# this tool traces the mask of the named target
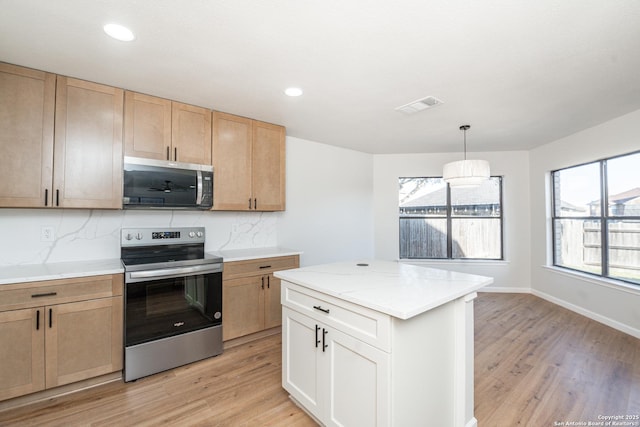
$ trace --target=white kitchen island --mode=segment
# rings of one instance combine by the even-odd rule
[[[282,279],[283,331],[283,361],[282,382],[292,399],[320,423],[329,426],[409,426],[470,427],[478,425],[473,413],[473,302],[477,290],[493,282],[492,278],[429,268],[394,262],[372,260],[335,263],[276,272],[275,276]]]

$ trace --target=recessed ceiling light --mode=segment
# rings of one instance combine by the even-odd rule
[[[303,92],[302,89],[295,87],[291,87],[289,88],[288,88],[284,91],[286,95],[293,97],[301,96]]]
[[[117,24],[109,23],[111,24],[106,24],[103,28],[106,34],[107,34],[113,38],[122,41],[131,41],[135,39],[133,32],[129,29],[121,25]]]

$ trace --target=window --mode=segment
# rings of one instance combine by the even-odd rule
[[[640,284],[640,152],[559,170],[552,172],[553,198],[553,259],[554,265],[605,277],[618,279]]]
[[[492,177],[478,187],[450,187],[439,176],[425,178],[399,178],[399,212],[400,258],[407,259],[503,259],[502,246],[502,177]]]

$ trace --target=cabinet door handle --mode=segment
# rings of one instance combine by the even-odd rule
[[[270,276],[267,276],[267,288],[270,289]]]
[[[177,161],[178,160],[177,151],[177,147],[175,147],[174,150],[174,161]]]
[[[325,342],[325,338],[328,332],[327,330],[323,328],[322,344],[323,346],[322,351],[325,352],[325,349],[329,347],[328,346]]]
[[[36,330],[39,330],[40,322],[40,310],[37,310],[36,319]]]
[[[261,288],[264,289],[264,276],[262,276],[261,279],[262,283]]]
[[[57,292],[48,292],[50,293],[35,294],[31,295],[31,298],[47,297],[52,296],[56,296],[57,294]]]
[[[270,265],[267,265],[263,266],[259,266],[259,269],[267,269],[273,267]]]
[[[320,342],[320,340],[318,338],[318,333],[320,329],[320,325],[319,327],[316,323],[315,328],[315,347],[317,348]]]
[[[254,198],[254,210],[257,209],[257,198]]]
[[[320,306],[313,306],[314,309],[324,312],[324,313],[329,314],[330,312],[330,310],[329,309],[325,309]]]
[[[52,309],[49,309],[49,328],[52,328]]]
[[[166,160],[171,160],[170,157],[170,148],[168,145],[166,148]]]
[[[56,206],[59,206],[59,189],[56,189]]]
[[[45,189],[44,205],[45,207],[48,206],[48,189]]]
[[[249,198],[248,201],[248,209],[251,210],[251,198]]]

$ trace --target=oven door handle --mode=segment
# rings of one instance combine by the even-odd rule
[[[156,279],[177,277],[200,274],[215,273],[222,273],[222,266],[219,262],[215,264],[191,266],[187,267],[182,267],[159,269],[144,271],[136,271],[127,273],[126,282],[134,282],[147,281]]]

